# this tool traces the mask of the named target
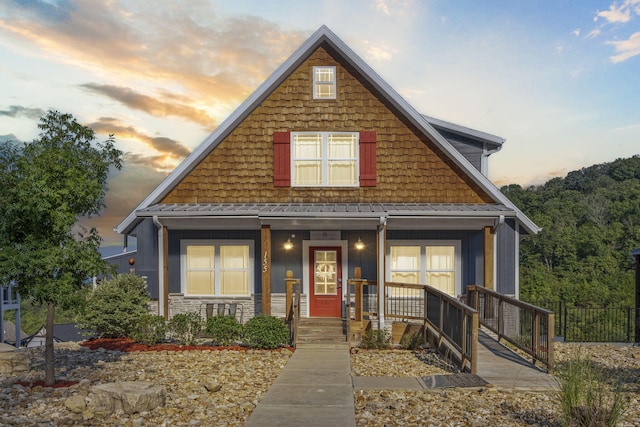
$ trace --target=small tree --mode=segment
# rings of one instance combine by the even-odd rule
[[[85,308],[79,318],[79,327],[94,331],[101,337],[109,338],[132,337],[138,327],[142,317],[148,313],[149,296],[144,278],[131,274],[121,274],[110,280],[105,280],[88,296]]]
[[[122,151],[115,149],[113,135],[103,142],[96,142],[93,130],[78,123],[72,115],[50,110],[38,125],[41,132],[39,138],[20,147],[7,141],[0,143],[0,243],[0,278],[2,284],[15,283],[20,294],[47,306],[45,357],[45,384],[55,384],[53,340],[55,306],[76,307],[83,300],[87,278],[107,270],[107,264],[102,260],[98,250],[101,239],[96,229],[87,230],[76,226],[77,219],[82,216],[98,214],[104,206],[107,177],[110,167],[120,168]]]

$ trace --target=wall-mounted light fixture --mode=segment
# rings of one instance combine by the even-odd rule
[[[289,237],[287,240],[283,245],[285,250],[288,251],[292,249],[294,245],[292,241],[291,242],[291,237],[293,237],[295,238],[295,235],[291,235],[290,239]]]
[[[365,246],[364,241],[363,243],[361,239],[360,236],[358,240],[355,244],[355,247],[357,251],[363,250]]]

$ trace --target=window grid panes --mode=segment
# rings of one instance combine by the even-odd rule
[[[321,67],[317,66],[313,68],[313,99],[336,99],[336,67],[330,66],[325,66]]]
[[[183,265],[183,290],[186,295],[250,295],[251,257],[251,244],[209,244],[205,242],[186,242],[182,241]]]
[[[337,251],[315,251],[315,269],[314,292],[315,295],[337,295]]]
[[[449,244],[445,243],[423,245],[390,245],[389,250],[389,256],[390,282],[427,284],[452,296],[456,296],[457,264],[457,253],[460,249],[458,243]],[[407,290],[399,291],[392,288],[391,296],[414,296]]]
[[[292,133],[292,151],[293,186],[358,186],[358,133],[333,133],[321,132],[319,133]]]

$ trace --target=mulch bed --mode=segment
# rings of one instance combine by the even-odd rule
[[[69,387],[79,383],[77,381],[61,380],[56,381],[53,385],[49,386],[46,385],[44,380],[38,380],[33,382],[25,381],[18,381],[15,383],[25,387],[32,388],[40,386],[40,387],[63,388]]]

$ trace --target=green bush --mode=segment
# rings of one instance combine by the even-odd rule
[[[400,341],[400,347],[404,349],[411,350],[417,350],[425,343],[423,335],[419,333],[412,333],[403,335]]]
[[[606,375],[602,368],[579,355],[575,359],[567,363],[560,372],[561,381],[558,394],[561,406],[563,425],[574,427],[614,427],[626,409],[627,402],[624,397],[620,383],[613,383]]]
[[[164,317],[148,313],[143,315],[139,318],[137,327],[131,337],[137,342],[149,345],[155,344],[165,339],[167,330],[167,325]]]
[[[108,338],[131,337],[138,325],[140,317],[148,313],[149,296],[144,278],[130,274],[118,275],[111,280],[103,280],[101,284],[89,294],[84,312],[79,315],[78,322],[79,328],[95,331],[98,336]]]
[[[235,316],[216,316],[208,319],[205,328],[205,332],[211,337],[214,344],[224,345],[225,346],[231,344],[231,343],[240,339],[242,335],[242,325],[236,320]]]
[[[271,316],[260,316],[250,319],[243,328],[243,340],[248,346],[256,348],[272,349],[285,346],[289,343],[289,332],[284,320]]]
[[[360,347],[366,349],[390,349],[390,344],[391,338],[389,333],[383,329],[367,329],[363,335],[361,342]]]
[[[169,321],[168,328],[173,338],[178,340],[182,345],[193,345],[195,341],[202,329],[202,323],[203,323],[199,314],[194,312],[190,312],[188,313],[182,313],[174,315]]]

